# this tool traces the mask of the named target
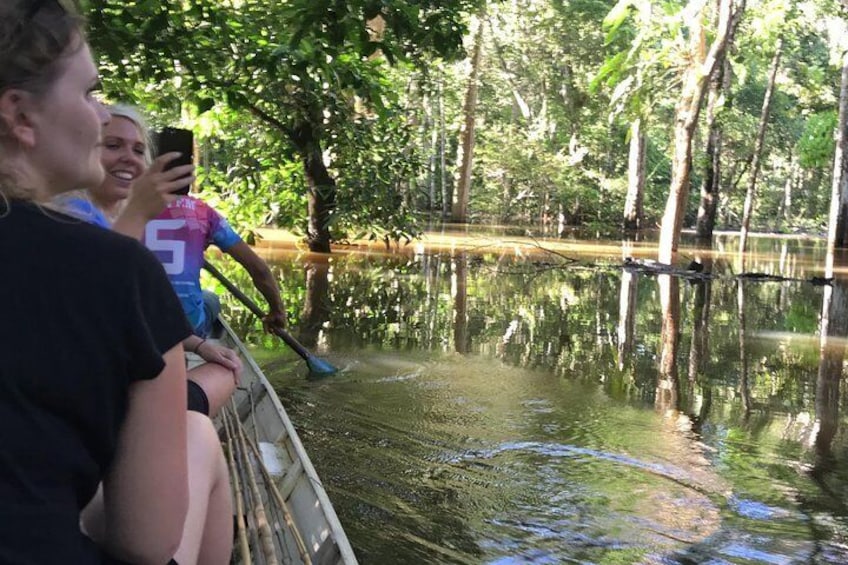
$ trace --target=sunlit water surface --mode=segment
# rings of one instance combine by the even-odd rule
[[[549,242],[466,238],[462,245],[443,242],[404,253],[336,253],[328,264],[311,265],[305,256],[269,254],[285,281],[295,334],[342,372],[330,378],[307,380],[303,364],[274,339],[251,329],[247,313],[231,304],[231,319],[244,330],[291,416],[362,563],[800,564],[848,562],[846,439],[837,382],[836,403],[817,402],[817,379],[820,385],[819,319],[825,291],[805,280],[822,274],[823,262],[818,243],[807,240],[754,240],[756,248],[743,267],[733,252],[734,238],[719,238],[712,268],[717,278],[680,280],[677,362],[673,375],[660,375],[661,317],[658,277],[622,266],[624,257],[650,256],[650,247],[561,242],[555,253],[540,252],[538,245],[554,248]],[[741,282],[733,276],[743,271],[785,276],[793,281]]]

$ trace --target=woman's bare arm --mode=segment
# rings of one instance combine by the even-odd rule
[[[180,542],[188,506],[186,419],[186,374],[182,345],[178,344],[163,355],[167,366],[155,379],[138,381],[130,386],[128,412],[119,436],[115,457],[103,483],[104,521],[104,544],[106,549],[116,557],[135,563],[166,563],[172,558]]]
[[[146,224],[157,216],[169,203],[176,199],[172,191],[194,181],[194,165],[184,165],[168,170],[164,170],[165,165],[180,154],[173,152],[159,157],[154,161],[150,168],[135,181],[128,201],[113,225],[112,230],[139,240],[143,240]]]

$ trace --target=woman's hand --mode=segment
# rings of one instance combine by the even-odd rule
[[[196,348],[194,352],[207,362],[221,365],[233,371],[237,386],[240,382],[240,376],[243,369],[242,362],[236,351],[216,344],[209,341],[203,340]]]
[[[130,196],[122,215],[131,214],[138,216],[148,221],[159,215],[169,203],[177,198],[173,191],[189,185],[195,180],[193,164],[181,165],[168,170],[163,170],[166,165],[181,155],[177,152],[170,152],[156,158],[148,169],[134,181]]]

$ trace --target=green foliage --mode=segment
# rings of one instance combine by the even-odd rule
[[[302,166],[299,162],[287,159],[288,147],[266,127],[252,119],[244,120],[241,115],[220,104],[198,116],[186,120],[200,137],[200,173],[197,182],[202,189],[201,196],[223,212],[235,226],[277,225],[297,232],[305,207],[305,183]]]
[[[391,112],[387,110],[382,119],[363,117],[354,121],[351,127],[343,132],[349,138],[337,146],[343,149],[333,158],[332,168],[339,172],[338,198],[339,204],[347,213],[333,224],[336,235],[343,239],[350,237],[384,241],[387,245],[391,241],[408,243],[420,234],[417,221],[404,196],[407,191],[402,185],[418,175],[422,165],[421,158],[411,141],[412,131],[400,108],[395,107]],[[370,148],[366,155],[359,148]]]
[[[132,100],[142,90],[147,98],[158,97],[158,104],[181,116],[188,105],[201,113],[221,102],[242,121],[262,124],[272,139],[236,158],[234,166],[213,160],[220,170],[206,172],[206,180],[218,186],[232,186],[236,175],[242,191],[261,188],[264,193],[256,207],[273,202],[287,209],[292,197],[281,203],[274,196],[276,187],[283,181],[303,191],[303,183],[294,182],[288,163],[327,151],[331,154],[359,153],[379,170],[380,149],[366,144],[374,138],[357,134],[356,121],[365,115],[390,120],[394,86],[386,78],[386,61],[421,60],[427,54],[450,58],[461,54],[466,10],[476,7],[475,1],[439,2],[380,2],[298,1],[271,4],[256,0],[227,3],[209,0],[126,3],[114,0],[94,0],[90,5],[91,38],[96,50],[103,57],[108,93]],[[369,21],[379,15],[387,25],[382,36],[371,32]],[[386,219],[360,214],[355,216],[373,228]],[[218,155],[225,159],[245,147],[222,149],[214,142]],[[396,210],[392,201],[396,195],[387,195],[386,210]],[[400,179],[383,177],[388,186],[398,186]],[[335,218],[340,223],[347,210],[340,208]],[[271,208],[266,215],[273,218],[280,212]],[[379,50],[386,58],[372,56]],[[250,141],[258,129],[254,124]],[[405,217],[394,223],[405,224]]]
[[[485,6],[483,58],[480,70],[474,173],[469,211],[474,221],[540,222],[562,213],[568,222],[617,225],[623,205],[627,168],[627,129],[633,118],[645,118],[649,134],[645,205],[647,226],[662,214],[670,172],[670,134],[682,68],[688,64],[689,33],[680,14],[685,2],[638,0],[517,0],[513,2],[454,1],[292,0],[286,2],[195,0],[138,1],[90,0],[91,40],[101,60],[107,96],[142,105],[159,125],[181,123],[193,127],[200,142],[203,196],[217,202],[238,225],[268,223],[305,233],[308,179],[302,167],[307,155],[321,154],[338,192],[329,228],[335,238],[367,237],[401,242],[418,235],[421,215],[440,211],[453,186],[468,62],[459,60],[470,43],[467,20]],[[805,227],[818,225],[825,212],[839,76],[832,57],[840,48],[834,1],[790,3],[783,0],[749,1],[735,44],[727,53],[733,66],[729,85],[717,115],[725,131],[720,219],[733,223],[741,208],[746,171],[776,37],[784,39],[784,52],[767,135],[755,223],[769,224],[779,209],[787,175],[799,175],[792,221]],[[700,184],[706,131],[695,143],[693,190]],[[707,8],[703,20],[709,28],[713,16]],[[698,203],[689,202],[690,220]],[[793,161],[804,170],[790,171]]]
[[[838,113],[834,110],[810,114],[804,125],[804,129],[798,143],[798,156],[800,165],[809,169],[826,167],[832,164],[835,147],[834,142],[834,133],[837,123]]]

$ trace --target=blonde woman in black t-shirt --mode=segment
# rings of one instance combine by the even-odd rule
[[[157,260],[136,241],[80,222],[41,206],[58,194],[99,184],[103,175],[100,159],[101,127],[109,116],[92,95],[99,78],[71,0],[3,0],[0,4],[0,264],[0,294],[4,299],[0,330],[0,563],[60,563],[91,564],[115,562],[165,563],[175,556],[180,563],[228,563],[232,537],[231,512],[225,466],[214,428],[207,417],[187,413],[182,341],[189,333],[182,310]],[[86,513],[88,537],[80,529],[80,513],[102,481],[103,505]]]

